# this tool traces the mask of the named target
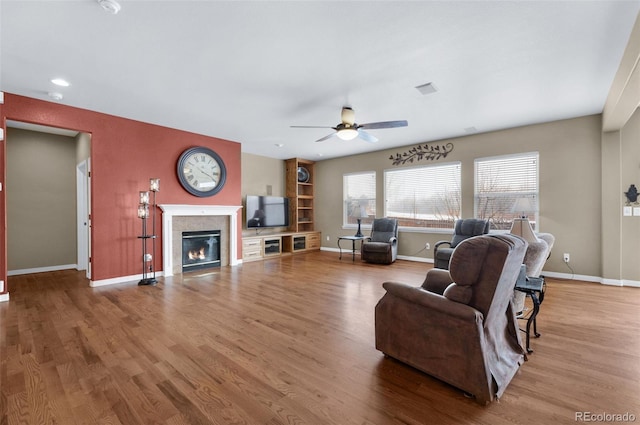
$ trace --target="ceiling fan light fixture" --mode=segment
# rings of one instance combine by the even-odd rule
[[[351,140],[355,139],[358,135],[358,131],[352,128],[345,128],[337,131],[337,135],[340,139],[345,140]]]

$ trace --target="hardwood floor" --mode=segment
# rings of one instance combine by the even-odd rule
[[[91,289],[80,272],[68,271],[9,277],[10,302],[0,304],[0,424],[315,424],[575,424],[577,411],[598,414],[633,414],[640,422],[640,338],[639,325],[640,289],[612,287],[589,283],[548,279],[548,291],[538,319],[541,338],[532,340],[533,351],[499,401],[482,407],[456,389],[383,355],[374,348],[374,305],[383,294],[382,281],[397,280],[419,285],[429,265],[401,260],[390,266],[363,264],[330,252],[317,252],[164,279],[155,287],[138,287],[136,282]]]

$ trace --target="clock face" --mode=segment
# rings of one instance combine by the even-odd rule
[[[226,168],[221,158],[215,152],[208,148],[204,147],[194,147],[183,152],[178,161],[177,171],[180,182],[185,189],[190,193],[196,196],[203,197],[212,196],[221,190],[226,180]]]

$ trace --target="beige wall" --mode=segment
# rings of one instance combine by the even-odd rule
[[[601,227],[602,239],[602,277],[613,280],[621,280],[621,240],[621,215],[624,196],[622,188],[620,164],[621,158],[620,131],[604,133],[602,137],[602,153],[601,157],[602,165],[602,213],[603,219]]]
[[[624,194],[632,183],[640,190],[640,110],[636,109],[635,113],[619,133],[621,149],[620,161],[621,179],[622,190],[618,189],[618,216],[621,215],[621,207],[626,199]],[[621,279],[628,280],[640,281],[640,264],[638,260],[640,252],[640,216],[621,216],[620,238],[621,253],[620,257]]]
[[[242,192],[243,206],[247,195],[252,195],[285,196],[285,164],[283,160],[245,153],[242,153]],[[243,233],[248,234],[254,234],[255,230],[246,231],[246,213],[243,209]],[[275,231],[286,229],[272,229]]]
[[[11,128],[7,128],[7,172],[6,189],[7,203],[8,271],[76,264],[76,142],[74,138]]]
[[[86,160],[90,158],[91,147],[90,145],[91,139],[91,135],[87,133],[80,133],[75,137],[76,143],[76,164],[79,164]]]
[[[454,146],[453,153],[436,163],[459,161],[462,165],[462,208],[464,217],[472,217],[474,212],[474,159],[479,158],[535,151],[540,153],[540,231],[553,233],[556,237],[556,244],[544,270],[566,273],[572,273],[562,261],[562,253],[571,253],[571,265],[576,275],[601,276],[601,243],[600,234],[601,212],[601,116],[596,115],[573,119],[529,126],[447,140],[436,143],[452,142]],[[405,151],[408,147],[316,162],[316,229],[323,232],[323,246],[335,247],[338,236],[353,234],[353,229],[342,229],[342,189],[342,176],[347,173],[372,170],[377,172],[377,203],[378,217],[383,215],[383,170],[396,168],[388,158],[392,154]],[[432,258],[432,250],[420,252],[426,241],[432,245],[439,240],[450,239],[450,234],[401,232],[399,239],[399,255]],[[419,161],[418,165],[431,165],[434,161]]]
[[[625,217],[621,212],[626,200],[624,193],[632,183],[640,187],[640,93],[640,67],[637,66],[640,60],[640,14],[639,14],[606,101],[603,112],[602,163],[603,176],[602,187],[602,212],[603,219],[601,229],[603,241],[602,274],[605,283],[640,286],[640,263],[637,258],[640,247],[640,216]]]
[[[624,194],[632,183],[640,189],[640,110],[638,108],[621,130],[602,133],[602,167],[603,171],[602,190],[602,209],[603,213],[602,230],[603,247],[602,254],[603,276],[605,283],[616,284],[629,284],[640,285],[640,263],[637,256],[640,251],[640,216],[623,216],[623,209],[627,200]]]

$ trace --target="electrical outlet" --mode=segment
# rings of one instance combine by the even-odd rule
[[[326,240],[329,241],[330,241],[330,236],[326,236]]]
[[[429,250],[430,248],[430,243],[426,242],[428,243],[425,243],[425,249]]]
[[[569,263],[570,261],[570,254],[568,253],[564,253],[563,256],[563,260],[565,263]]]

